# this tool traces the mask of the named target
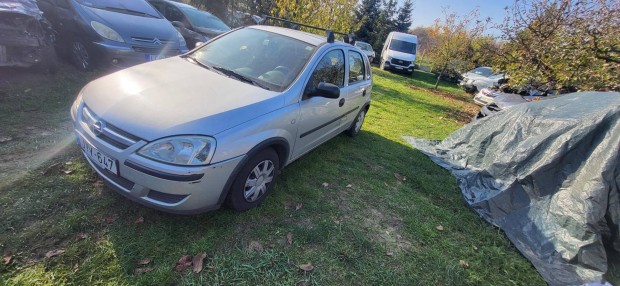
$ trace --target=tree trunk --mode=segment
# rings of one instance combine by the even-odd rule
[[[439,73],[437,79],[434,89],[437,90],[438,88],[439,82],[441,78],[443,73],[443,68]]]

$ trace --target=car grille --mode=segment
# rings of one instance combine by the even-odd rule
[[[131,37],[132,41],[136,43],[147,44],[161,46],[166,46],[175,44],[175,42],[173,41],[155,38],[135,37]]]
[[[122,130],[108,123],[101,120],[85,106],[82,110],[81,120],[83,125],[94,133],[98,138],[119,149],[125,149],[141,140],[141,139]]]
[[[175,204],[180,202],[188,196],[189,195],[181,195],[165,193],[153,190],[150,190],[147,196],[151,199],[161,202],[162,202],[170,204]]]
[[[391,59],[391,64],[403,66],[409,66],[411,63],[411,61],[406,61],[398,59]]]

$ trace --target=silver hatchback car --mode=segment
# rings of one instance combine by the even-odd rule
[[[272,188],[279,170],[326,141],[343,132],[353,136],[359,133],[371,101],[372,75],[368,59],[358,47],[297,30],[267,26],[252,26],[235,30],[220,36],[186,54],[140,65],[114,73],[91,82],[82,89],[70,110],[78,142],[86,159],[106,184],[131,200],[166,212],[192,214],[216,209],[225,204],[240,212],[259,205]]]

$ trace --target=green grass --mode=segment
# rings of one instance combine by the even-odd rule
[[[77,79],[73,74],[65,80],[47,82],[18,97],[11,94],[2,99],[0,123],[11,128],[1,131],[15,138],[1,146],[0,158],[37,149],[58,152],[41,160],[0,190],[0,254],[14,256],[12,264],[0,266],[0,285],[96,284],[119,285],[212,285],[217,284],[254,285],[544,285],[543,281],[528,261],[521,256],[500,231],[481,220],[463,201],[454,178],[404,141],[402,135],[440,139],[459,128],[466,117],[463,111],[473,109],[469,98],[452,85],[443,82],[437,94],[426,89],[434,83],[432,75],[416,72],[412,78],[375,70],[372,105],[360,137],[338,136],[284,169],[274,191],[261,207],[240,214],[226,209],[192,217],[165,214],[132,203],[104,187],[84,161],[74,144],[63,147],[71,132],[67,129],[69,107],[78,90],[92,75]],[[192,255],[207,252],[204,270],[198,274],[174,271],[175,262],[183,255]],[[18,135],[25,127],[43,125],[54,131],[53,140],[43,140],[37,145]],[[153,271],[134,275],[137,259],[150,258]],[[61,248],[65,250],[63,254],[45,259],[45,252]],[[305,273],[296,267],[309,261],[314,267],[313,271]],[[250,242],[258,242],[263,248],[262,253],[250,248]],[[119,219],[111,223],[104,221],[114,213]],[[56,167],[42,176],[43,169],[56,163]],[[292,246],[286,243],[288,232],[293,234]],[[25,113],[24,106],[34,106],[33,111]],[[458,263],[463,259],[470,265],[465,268]],[[145,218],[142,224],[133,223],[139,217]],[[80,239],[77,234],[87,234],[87,238]]]

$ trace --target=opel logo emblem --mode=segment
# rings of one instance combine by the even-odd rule
[[[92,127],[93,131],[93,132],[96,136],[100,136],[102,133],[105,126],[105,123],[101,121],[97,121],[99,122],[95,122]]]
[[[160,41],[158,38],[155,38],[153,41],[153,43],[158,45],[162,45],[161,39]]]

